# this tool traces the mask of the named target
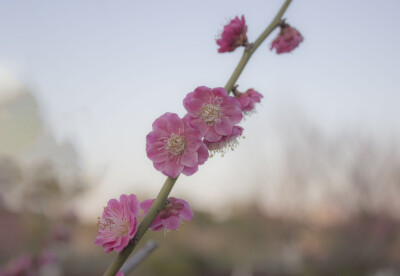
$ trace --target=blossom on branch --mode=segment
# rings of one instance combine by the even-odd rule
[[[271,51],[274,47],[276,49],[276,53],[278,54],[291,52],[294,49],[303,41],[303,37],[302,36],[296,29],[291,27],[289,24],[283,23],[282,23],[280,27],[280,32],[278,36],[274,39],[271,45]]]
[[[223,156],[227,151],[232,150],[232,151],[237,147],[239,143],[238,140],[242,136],[243,130],[243,128],[239,126],[234,126],[231,134],[227,136],[223,136],[219,141],[215,142],[211,142],[205,141],[205,143],[211,153],[211,157],[213,157],[215,153],[219,153]]]
[[[106,253],[108,253],[114,250],[118,252],[122,251],[127,246],[129,242],[134,236],[137,230],[137,218],[140,208],[140,204],[135,194],[127,195],[124,194],[120,196],[119,202],[117,199],[112,199],[108,201],[107,205],[104,209],[102,216],[99,220],[98,224],[100,227],[97,232],[98,234],[95,240],[95,244],[103,246]]]
[[[246,46],[248,43],[246,32],[247,32],[247,26],[245,23],[245,19],[243,15],[240,20],[237,16],[226,25],[225,24],[224,29],[221,35],[221,38],[217,40],[217,44],[221,47],[218,50],[219,53],[230,52],[234,51],[238,47],[242,46]]]
[[[192,92],[187,95],[183,102],[184,106],[188,113],[185,117],[190,119],[191,126],[198,128],[206,141],[211,142],[217,142],[224,136],[231,135],[233,127],[240,122],[243,117],[240,104],[236,98],[229,96],[224,88],[215,88],[213,89],[203,86],[197,88]]]
[[[152,131],[146,136],[146,149],[147,155],[153,162],[154,167],[169,177],[175,178],[181,173],[188,176],[194,174],[198,169],[198,165],[204,164],[209,156],[206,145],[202,141],[202,134],[196,129],[191,126],[188,118],[181,119],[176,113],[166,113],[155,120],[152,126]]]
[[[263,95],[253,89],[248,89],[246,92],[242,93],[237,92],[237,98],[241,106],[242,111],[246,116],[254,111],[255,104],[261,102],[261,98],[263,98]]]
[[[172,197],[169,197],[164,207],[157,216],[153,222],[150,227],[154,231],[160,231],[164,228],[170,230],[177,230],[180,225],[182,220],[188,221],[193,219],[193,213],[188,202],[184,200]],[[147,214],[155,199],[149,199],[140,203],[140,207],[143,211],[142,217]]]

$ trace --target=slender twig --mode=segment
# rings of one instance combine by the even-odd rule
[[[138,227],[138,230],[136,234],[129,244],[119,253],[103,275],[104,276],[114,276],[119,270],[145,233],[153,221],[164,205],[169,194],[178,177],[176,178],[172,178],[168,177],[165,182],[162,188],[147,214]],[[240,61],[224,88],[229,92],[232,90],[236,82],[251,56],[255,51],[274,29],[278,27],[281,22],[281,18],[292,0],[286,0],[277,14],[271,23],[252,45],[246,48]]]
[[[246,47],[240,60],[237,66],[225,86],[226,91],[229,93],[232,91],[239,77],[250,58],[256,50],[269,35],[273,30],[279,26],[282,20],[283,15],[292,0],[286,0],[277,14],[273,20],[260,36],[257,39],[254,43],[249,45],[249,47]]]
[[[158,248],[158,243],[152,240],[149,240],[144,247],[140,249],[137,253],[126,261],[120,270],[126,275],[133,270],[149,255],[156,249]]]

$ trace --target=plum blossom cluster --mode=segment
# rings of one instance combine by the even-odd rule
[[[113,199],[109,200],[107,206],[104,208],[103,213],[98,222],[99,228],[95,240],[95,244],[103,247],[106,253],[113,251],[120,252],[127,246],[130,240],[134,237],[137,232],[138,219],[146,215],[153,203],[155,199],[148,199],[140,202],[134,194],[127,195],[123,194],[119,199]],[[150,227],[153,231],[170,230],[178,230],[182,220],[190,221],[193,217],[193,213],[188,202],[179,198],[169,197],[163,208],[159,213],[153,222]]]
[[[152,126],[152,131],[146,136],[146,149],[147,155],[153,162],[153,166],[164,174],[175,179],[180,173],[189,176],[198,171],[198,166],[204,164],[206,160],[216,152],[224,154],[227,149],[234,148],[237,144],[237,139],[242,135],[243,129],[237,125],[243,119],[243,114],[254,109],[254,102],[260,102],[262,95],[252,89],[235,97],[230,95],[223,87],[211,88],[204,86],[199,86],[194,91],[187,94],[183,101],[183,105],[187,113],[182,119],[176,113],[166,113],[155,120]]]
[[[232,150],[238,145],[238,141],[242,136],[244,130],[239,124],[243,118],[254,112],[256,105],[260,103],[263,95],[253,89],[249,89],[242,93],[237,90],[237,85],[233,89],[228,84],[226,89],[221,87],[211,88],[202,85],[187,94],[183,101],[183,105],[187,113],[182,117],[175,113],[168,112],[162,115],[153,122],[151,131],[146,137],[146,154],[153,163],[154,168],[170,178],[176,178],[181,174],[189,176],[197,172],[199,165],[203,164],[216,153],[225,154],[227,150]],[[95,243],[103,247],[106,253],[113,251],[119,252],[123,250],[135,236],[138,230],[138,220],[150,212],[161,209],[150,226],[153,231],[170,230],[178,230],[184,219],[189,222],[193,217],[193,213],[188,202],[182,199],[169,197],[162,207],[159,205],[152,207],[156,199],[148,199],[140,202],[134,194],[128,195],[122,194],[119,199],[113,199],[109,200],[98,223],[99,227]],[[243,14],[239,19],[238,15],[225,26],[220,38],[216,41],[219,46],[218,53],[232,52],[239,47],[245,47],[245,53],[252,55],[253,44],[248,42],[247,27]],[[283,21],[280,22],[280,34],[272,41],[271,49],[275,48],[277,54],[290,52],[297,47],[303,38],[299,32]],[[246,63],[242,63],[243,67],[236,70],[239,75]],[[123,276],[122,270],[116,275]],[[233,91],[233,96],[228,94]]]
[[[247,48],[250,44],[248,43],[247,32],[248,27],[246,26],[244,15],[240,18],[237,16],[227,24],[225,26],[220,38],[216,41],[219,46],[218,52],[221,53],[229,52],[233,52],[237,48],[241,46],[245,46]],[[287,53],[293,50],[303,41],[303,37],[296,29],[292,27],[283,20],[280,26],[280,32],[276,38],[273,41],[271,45],[271,50],[275,48],[277,54]]]

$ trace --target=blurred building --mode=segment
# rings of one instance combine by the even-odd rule
[[[38,102],[33,93],[18,81],[6,70],[0,68],[0,188],[3,204],[15,210],[26,207],[34,211],[49,209],[53,210],[55,203],[64,201],[72,197],[85,188],[80,166],[79,157],[73,145],[68,141],[59,142],[55,138],[50,127],[45,122]]]

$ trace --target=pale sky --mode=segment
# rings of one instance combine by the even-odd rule
[[[245,14],[249,40],[254,41],[272,19],[283,1],[231,1],[107,1],[103,0],[83,1],[11,1],[1,0],[0,5],[0,31],[2,38],[0,45],[0,65],[10,71],[33,91],[42,106],[45,118],[59,140],[70,139],[80,152],[84,171],[99,182],[85,205],[85,212],[90,216],[102,207],[110,197],[117,197],[122,193],[145,193],[155,196],[166,177],[154,169],[145,152],[145,136],[151,129],[152,122],[165,112],[175,112],[182,116],[186,113],[181,103],[186,94],[201,85],[213,87],[224,86],[241,56],[240,49],[233,53],[218,54],[215,39],[230,18]],[[250,196],[244,183],[253,173],[250,164],[259,144],[261,148],[271,135],[271,122],[281,115],[300,112],[329,132],[334,132],[343,127],[356,127],[378,135],[398,135],[400,128],[400,93],[399,88],[400,56],[400,36],[398,32],[400,5],[398,0],[330,1],[294,0],[284,17],[304,35],[304,42],[291,54],[277,55],[269,50],[270,43],[277,31],[261,46],[252,58],[238,82],[242,89],[253,87],[265,96],[256,114],[242,123],[246,137],[238,150],[224,157],[210,159],[193,177],[180,177],[172,194],[184,196],[200,208],[214,208],[224,204],[227,195],[239,201]]]

